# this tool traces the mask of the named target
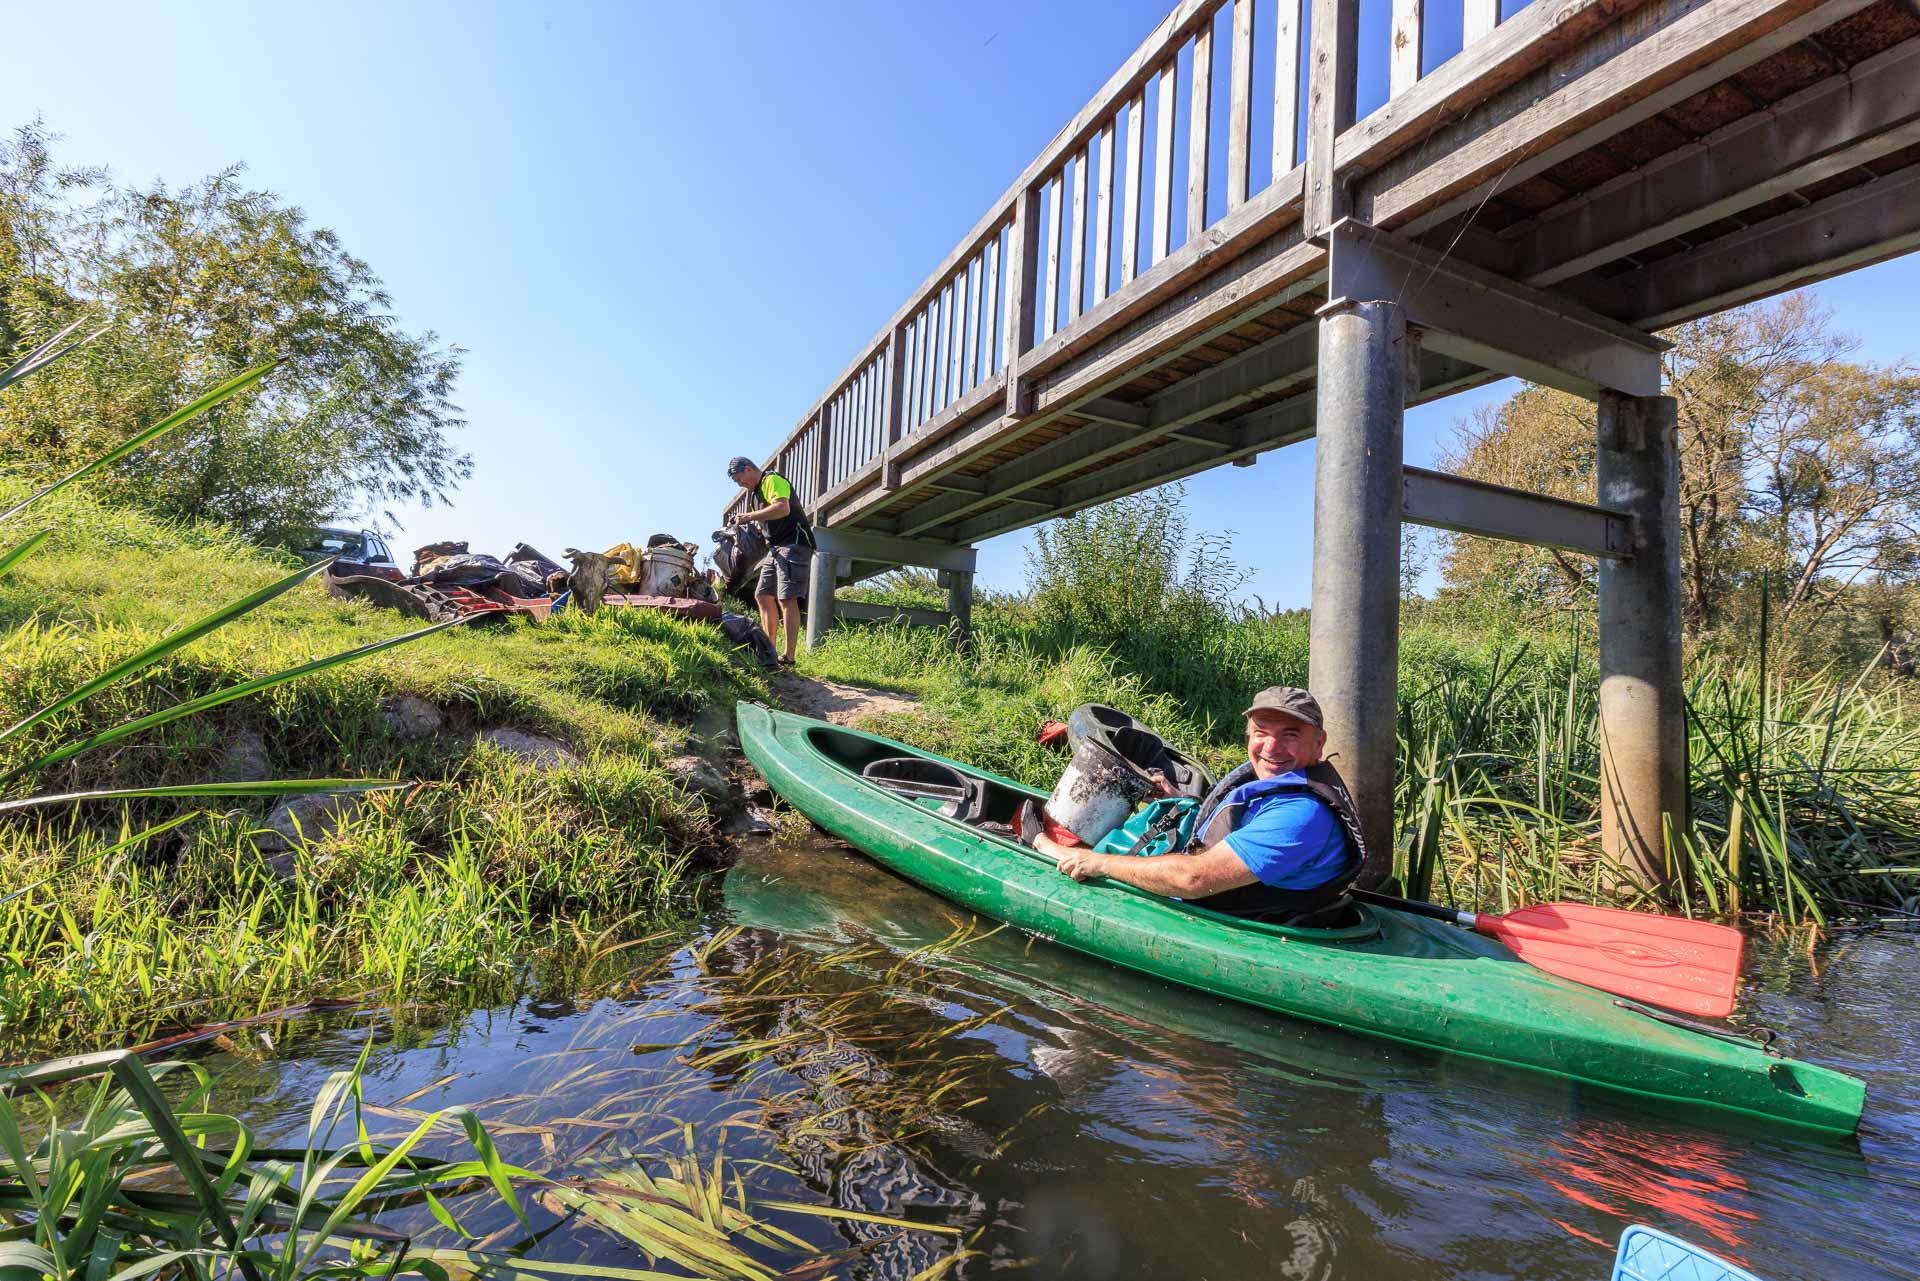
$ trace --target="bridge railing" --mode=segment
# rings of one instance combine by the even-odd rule
[[[890,489],[898,462],[1006,396],[1009,371],[1037,374],[1181,288],[1205,264],[1221,262],[1299,217],[1307,195],[1302,162],[1309,147],[1321,149],[1328,187],[1333,182],[1334,139],[1353,126],[1359,84],[1387,85],[1389,103],[1341,142],[1338,159],[1377,162],[1406,147],[1420,122],[1397,119],[1388,107],[1422,80],[1422,59],[1431,55],[1425,0],[1392,0],[1392,38],[1382,47],[1358,44],[1359,0],[1183,0],[1058,134],[809,409],[765,463],[792,480],[810,509],[876,483]],[[1466,51],[1495,31],[1499,0],[1451,0],[1462,7],[1446,34]],[[1486,73],[1468,69],[1430,95],[1433,110],[1458,111],[1463,93],[1485,85]],[[1332,38],[1313,32],[1316,18]]]

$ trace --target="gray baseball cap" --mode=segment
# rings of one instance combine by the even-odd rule
[[[1304,689],[1286,686],[1273,686],[1260,691],[1243,712],[1243,717],[1252,715],[1256,711],[1265,710],[1277,712],[1324,730],[1323,712],[1316,699]]]
[[[751,459],[745,456],[734,456],[727,465],[727,473],[730,477],[756,465]]]

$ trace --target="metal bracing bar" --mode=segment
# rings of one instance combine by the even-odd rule
[[[814,531],[817,546],[816,561],[843,557],[851,559],[876,560],[935,569],[972,572],[976,566],[976,553],[974,547],[917,541],[854,530],[815,526]]]
[[[1412,467],[1403,467],[1403,520],[1456,532],[1571,550],[1606,558],[1624,558],[1633,555],[1631,518],[1591,504],[1575,502]]]
[[[1568,291],[1606,312],[1649,328],[1669,326],[1711,311],[1717,311],[1920,248],[1920,165],[1915,165],[1633,271],[1604,280],[1569,282]]]
[[[1539,287],[1556,283],[1920,142],[1920,42],[1907,42],[1731,124],[1696,143],[1676,148],[1506,233],[1511,248],[1511,275]]]
[[[1606,390],[1628,395],[1656,395],[1662,387],[1661,354],[1668,344],[1560,297],[1517,284],[1426,247],[1347,219],[1329,232],[1329,299],[1337,302],[1389,301],[1401,306],[1407,323],[1421,327],[1425,348],[1590,398]]]
[[[1151,413],[1147,406],[1105,397],[1100,397],[1084,402],[1073,411],[1076,416],[1087,418],[1095,421],[1138,428],[1149,425]]]

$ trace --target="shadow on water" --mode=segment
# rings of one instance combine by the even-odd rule
[[[468,1102],[489,1122],[507,1157],[559,1178],[697,1156],[746,1205],[798,1241],[753,1249],[767,1276],[893,1278],[981,1275],[1013,1265],[1045,1277],[1522,1278],[1539,1281],[1607,1276],[1613,1242],[1628,1223],[1645,1221],[1712,1248],[1773,1280],[1910,1276],[1920,1246],[1916,1003],[1920,938],[1896,935],[1852,939],[1823,951],[1820,964],[1759,948],[1750,1014],[1783,1029],[1802,1051],[1870,1077],[1869,1119],[1858,1144],[1707,1124],[1553,1082],[1276,1018],[1134,975],[973,918],[826,839],[744,849],[719,904],[694,934],[614,951],[535,998],[449,1020],[436,1011],[386,1011],[312,1028],[256,1060],[233,1062],[224,1089],[292,1132],[305,1122],[294,1103],[374,1038],[365,1091],[376,1116],[404,1130],[423,1109]],[[646,1267],[647,1256],[549,1203],[532,1257]],[[518,1230],[505,1215],[467,1223],[503,1249]]]

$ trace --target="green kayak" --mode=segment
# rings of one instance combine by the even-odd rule
[[[736,718],[743,749],[774,791],[817,824],[897,873],[958,904],[1061,945],[1182,985],[1268,1010],[1432,1050],[1523,1068],[1638,1096],[1695,1105],[1843,1135],[1855,1131],[1865,1099],[1862,1081],[1830,1069],[1765,1053],[1755,1043],[1678,1028],[1608,994],[1552,976],[1518,960],[1499,941],[1386,908],[1360,906],[1357,923],[1331,930],[1306,930],[1244,920],[1102,880],[1081,884],[1061,875],[1044,855],[940,812],[938,796],[908,796],[861,776],[864,768],[884,758],[914,757],[952,767],[978,782],[974,816],[1005,824],[1021,801],[1045,795],[989,773],[887,739],[743,702]]]

